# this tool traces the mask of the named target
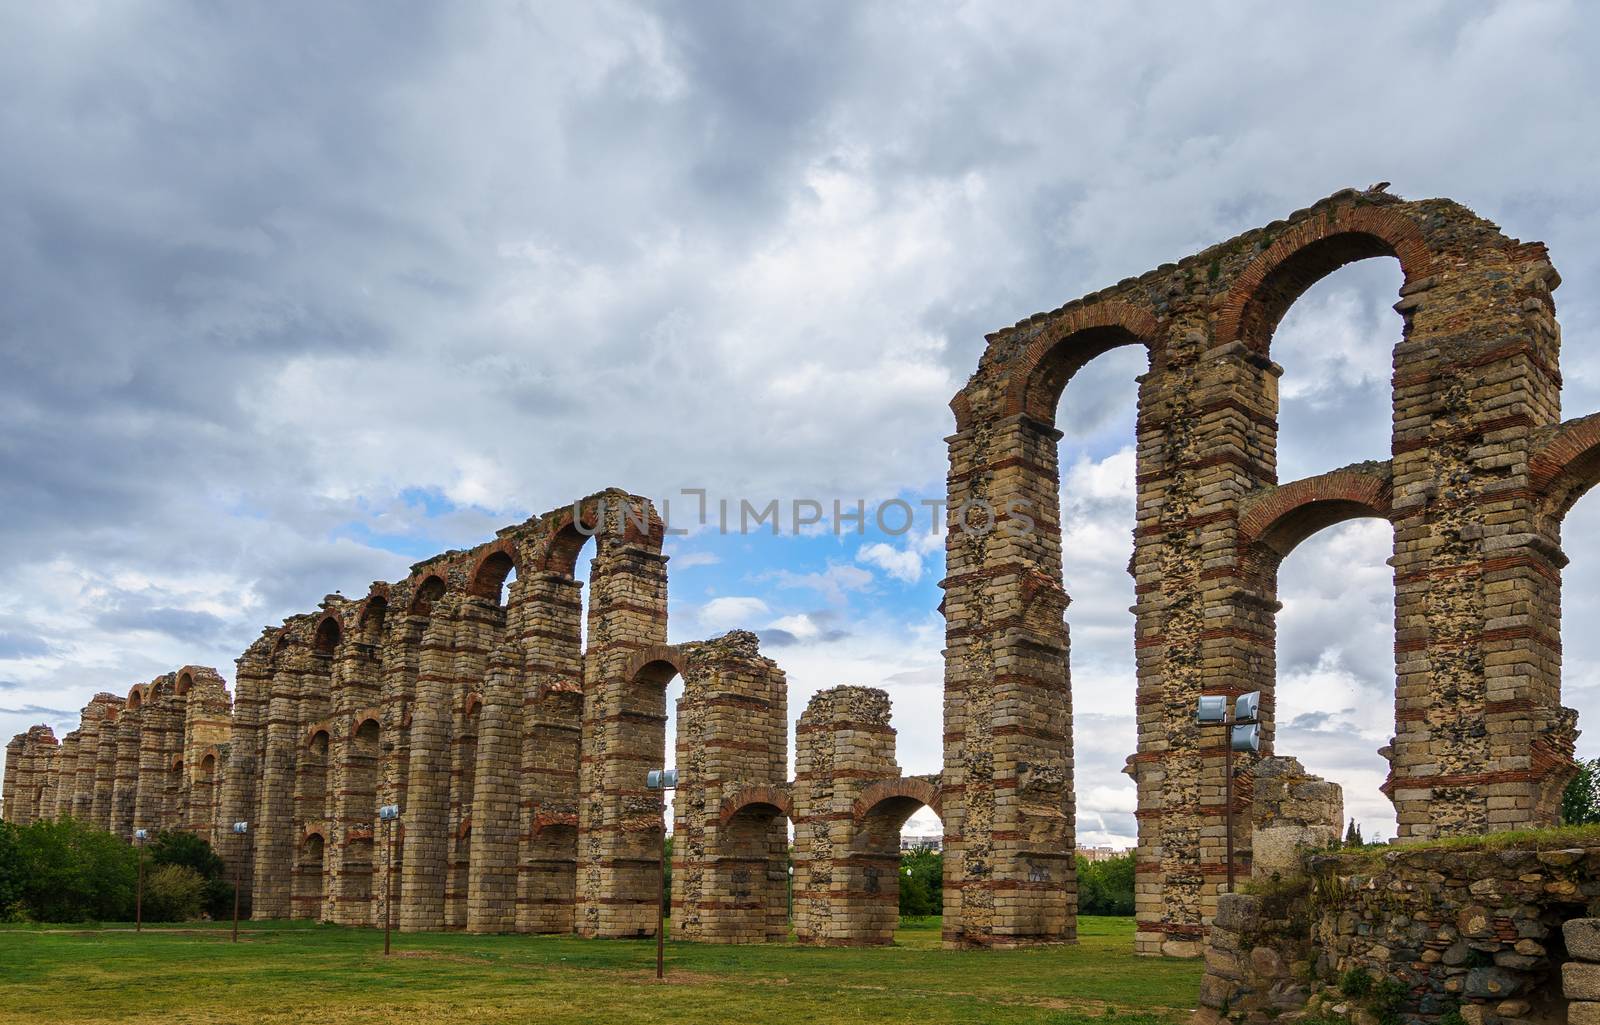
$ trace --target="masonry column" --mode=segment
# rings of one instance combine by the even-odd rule
[[[255,843],[252,918],[262,920],[291,917],[291,889],[296,841],[294,834],[294,797],[300,727],[297,715],[302,678],[309,666],[311,656],[303,628],[283,635],[273,655],[264,757],[259,792],[259,806],[251,824]]]
[[[1394,437],[1397,709],[1387,791],[1396,804],[1400,838],[1414,838],[1555,825],[1562,788],[1571,777],[1575,713],[1560,706],[1559,573],[1565,559],[1546,525],[1539,523],[1527,473],[1533,432],[1559,422],[1558,334],[1551,291],[1560,282],[1540,243],[1510,244],[1492,226],[1456,208],[1460,216],[1429,225],[1434,273],[1408,280],[1397,308],[1407,316],[1410,330],[1396,351]]]
[[[235,695],[221,802],[219,849],[231,869],[238,865],[242,905],[253,884],[254,833],[260,826],[257,810],[259,806],[258,783],[264,763],[267,718],[271,676],[270,663],[273,631],[267,631],[236,660]],[[251,833],[242,837],[233,833],[232,824],[239,821],[248,821]]]
[[[112,831],[124,839],[131,841],[138,788],[143,708],[130,702],[122,711],[117,722],[117,739],[115,773],[112,800]]]
[[[451,697],[455,678],[453,670],[455,635],[463,595],[452,589],[435,600],[422,638],[417,680],[417,695],[412,717],[407,804],[403,810],[406,844],[401,879],[402,894],[398,920],[402,931],[438,930],[445,927],[445,891],[449,844]]]
[[[1061,618],[1068,601],[1061,580],[1057,453],[1058,431],[1024,412],[967,425],[950,438],[949,526],[943,608],[946,621],[945,684],[945,942],[961,946],[1003,946],[1075,939],[1076,895],[1071,707],[1066,626]],[[1011,512],[1029,516],[1031,526]]]
[[[656,932],[659,850],[663,828],[659,793],[646,788],[645,773],[664,762],[665,697],[661,689],[641,687],[625,675],[634,651],[666,643],[666,558],[660,554],[661,526],[647,500],[608,491],[596,556],[592,564],[588,649],[586,653],[581,801],[579,807],[578,932],[589,937],[653,936]],[[648,527],[641,531],[634,523],[642,516]]]

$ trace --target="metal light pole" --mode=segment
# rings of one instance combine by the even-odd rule
[[[667,897],[665,881],[666,877],[666,852],[667,836],[664,819],[667,792],[676,788],[678,781],[678,774],[676,769],[650,770],[647,776],[647,788],[662,791],[663,832],[659,860],[657,909],[658,913],[657,932],[656,976],[658,980],[664,980],[664,935],[665,931],[664,908]]]
[[[1227,730],[1224,748],[1226,874],[1228,893],[1235,892],[1235,850],[1233,794],[1233,751],[1260,752],[1260,692],[1251,692],[1237,697],[1231,717],[1225,696],[1203,696],[1198,700],[1197,721],[1201,726],[1222,726]]]
[[[241,865],[245,857],[245,848],[246,842],[243,838],[248,834],[248,821],[238,821],[233,824],[233,832],[241,838],[238,842],[238,848],[234,861],[234,887],[232,933],[232,942],[238,942],[238,925],[239,917],[241,880],[240,882]]]
[[[144,877],[143,850],[144,844],[148,836],[148,831],[143,828],[134,830],[134,837],[138,854],[137,886],[136,891],[136,932],[142,932],[142,893]]]
[[[380,820],[388,825],[388,851],[386,856],[384,956],[389,956],[391,952],[392,911],[394,899],[394,862],[393,858],[395,825],[401,813],[397,804],[383,805],[378,810]]]

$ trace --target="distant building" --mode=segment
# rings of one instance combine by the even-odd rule
[[[934,835],[902,835],[900,842],[900,848],[903,853],[921,851],[942,852],[943,842],[942,836]]]
[[[1102,861],[1125,856],[1132,853],[1131,849],[1123,848],[1115,848],[1107,846],[1093,847],[1086,847],[1080,846],[1076,848],[1077,856],[1092,862]]]

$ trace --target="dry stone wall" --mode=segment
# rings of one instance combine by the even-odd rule
[[[1296,885],[1268,887],[1262,892],[1224,895],[1209,937],[1197,1025],[1224,1019],[1256,1025],[1308,1016],[1371,1025],[1383,1020],[1419,1024],[1461,1020],[1471,1025],[1511,1025],[1590,1020],[1600,995],[1600,946],[1593,912],[1600,907],[1600,848],[1471,850],[1425,847],[1306,857]]]

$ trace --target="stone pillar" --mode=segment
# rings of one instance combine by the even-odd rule
[[[237,864],[241,890],[249,893],[254,886],[254,834],[259,828],[259,781],[265,762],[266,723],[271,683],[271,659],[275,631],[267,631],[236,660],[236,691],[222,791],[218,828],[218,850],[228,864],[230,882]],[[241,837],[233,832],[233,823],[247,820],[251,832]],[[242,906],[250,906],[241,893]]]
[[[447,928],[458,929],[467,926],[472,849],[476,842],[477,822],[472,813],[478,776],[478,754],[484,685],[489,672],[489,658],[505,634],[506,612],[499,604],[497,592],[493,597],[469,593],[463,599],[457,631],[453,669],[455,677],[451,699],[452,730],[450,747],[449,848],[445,902]]]
[[[952,946],[1005,946],[1075,938],[1075,891],[1071,716],[1067,631],[1061,615],[1069,602],[1062,586],[1056,447],[1060,432],[1025,412],[969,426],[949,438],[951,527],[947,533],[945,688],[945,827],[944,938]]]
[[[130,701],[123,709],[117,720],[117,741],[112,800],[112,831],[124,839],[131,840],[134,824],[139,777],[143,708]],[[134,693],[142,704],[142,697],[136,687]]]
[[[782,942],[787,939],[787,815],[790,809],[787,780],[787,684],[776,663],[760,656],[757,637],[746,631],[735,631],[714,640],[678,646],[684,671],[684,693],[678,704],[676,766],[681,774],[674,802],[672,925],[676,937],[705,942],[736,943]]]
[[[1388,793],[1395,802],[1401,839],[1555,825],[1562,788],[1571,775],[1575,714],[1560,706],[1559,569],[1566,559],[1539,521],[1528,483],[1528,456],[1534,431],[1559,422],[1558,334],[1551,291],[1559,281],[1540,244],[1507,244],[1491,224],[1474,222],[1440,226],[1430,243],[1443,254],[1427,276],[1408,279],[1397,307],[1408,319],[1407,337],[1395,351],[1394,459],[1397,709]]]
[[[0,791],[0,806],[3,806],[3,819],[18,825],[28,825],[28,820],[24,810],[18,801],[18,779],[21,773],[21,762],[27,738],[27,734],[17,734],[7,743],[3,787]]]
[[[856,857],[855,803],[866,782],[896,777],[895,734],[889,724],[890,706],[886,692],[872,687],[839,686],[814,694],[796,728],[796,774],[794,786],[794,929],[798,942],[826,946],[853,946],[876,941],[873,910],[889,886],[898,898],[898,850],[895,866],[886,867],[877,856]]]
[[[302,678],[308,669],[311,656],[303,623],[292,627],[286,626],[272,657],[265,748],[258,793],[258,807],[251,826],[254,838],[254,877],[252,889],[252,918],[260,920],[288,918],[292,912],[292,881],[298,837],[294,835],[294,796],[301,725],[297,716]]]
[[[661,526],[646,500],[607,493],[608,508],[591,569],[591,599],[585,673],[581,802],[579,806],[578,932],[587,937],[654,936],[656,928],[660,845],[664,828],[659,793],[646,789],[646,772],[664,763],[665,681],[630,680],[625,673],[635,651],[666,643],[666,559],[660,554]],[[642,532],[631,523],[643,510],[649,530]]]
[[[329,858],[331,919],[339,925],[374,925],[374,884],[383,851],[377,814],[382,748],[379,642],[382,633],[383,605],[369,598],[355,619],[355,630],[344,637],[334,657],[332,735],[335,747],[330,772],[331,813]]]
[[[525,830],[521,794],[522,739],[524,734],[520,659],[514,642],[506,641],[496,648],[484,687],[483,706],[479,718],[476,776],[471,815],[474,835],[470,855],[466,928],[470,933],[500,933],[516,931],[519,841]]]
[[[583,676],[580,584],[568,573],[543,570],[519,576],[511,588],[509,632],[520,638],[528,669],[522,709],[524,735],[519,777],[523,810],[517,866],[517,931],[540,933],[571,933],[575,930],[580,744],[582,730]]]
[[[403,810],[405,857],[401,877],[402,894],[398,920],[402,931],[438,930],[445,926],[445,890],[450,841],[449,835],[451,695],[456,678],[453,669],[455,632],[463,595],[456,589],[435,599],[422,638],[410,738],[410,761],[407,802]]]
[[[112,799],[116,773],[119,730],[117,720],[125,699],[116,698],[107,702],[100,730],[100,741],[96,759],[92,805],[90,815],[94,826],[110,831],[114,831]]]
[[[75,786],[78,751],[81,743],[81,729],[71,731],[63,738],[60,752],[57,758],[57,769],[55,773],[55,798],[50,816],[54,821],[70,817],[72,812],[72,796]]]

